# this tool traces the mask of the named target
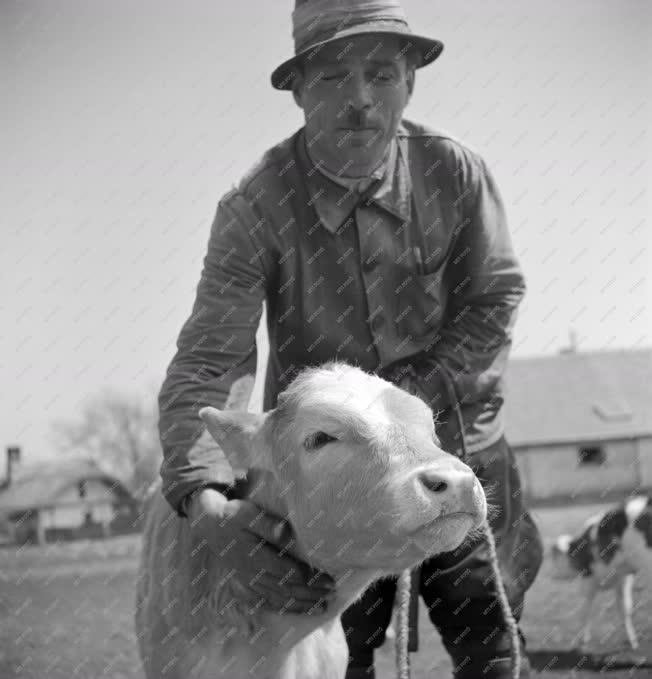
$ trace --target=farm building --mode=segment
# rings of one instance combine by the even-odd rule
[[[136,527],[138,516],[138,505],[124,486],[89,460],[83,459],[47,462],[17,470],[12,470],[12,460],[8,459],[6,478],[0,491],[0,516],[8,531],[9,541],[18,543],[33,542],[42,543],[56,540],[107,536],[116,533],[128,532]]]
[[[532,502],[614,500],[638,488],[652,489],[652,349],[581,352],[569,351],[555,356],[510,360],[506,377],[506,436],[515,452],[528,499]]]

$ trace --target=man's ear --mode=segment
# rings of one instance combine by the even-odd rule
[[[415,73],[416,69],[415,69],[414,65],[408,65],[407,69],[406,78],[407,87],[408,93],[408,103],[412,96],[414,88],[415,80]]]
[[[211,435],[220,446],[234,471],[242,469],[246,470],[252,467],[271,470],[271,451],[265,425],[268,419],[269,413],[255,413],[231,410],[227,411],[205,406],[198,413]]]

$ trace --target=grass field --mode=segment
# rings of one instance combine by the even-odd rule
[[[139,549],[139,536],[18,549],[0,549],[0,679],[135,679],[141,677],[134,638],[132,617],[135,575]],[[552,581],[546,563],[528,596],[523,624],[531,650],[569,648],[578,623],[575,613],[580,603],[571,583]],[[422,609],[420,617],[420,651],[412,657],[413,679],[450,677],[450,664],[436,634]],[[618,653],[621,659],[627,658],[626,641],[615,604],[608,594],[596,606],[595,651]],[[537,510],[535,514],[546,540],[561,532],[572,531],[597,509],[594,505]],[[635,623],[643,644],[642,653],[652,658],[652,594],[637,589]],[[563,670],[542,672],[539,676],[546,679],[577,678],[642,679],[652,677],[652,669],[597,672]],[[378,678],[389,679],[394,676],[392,651],[383,649],[377,655]]]

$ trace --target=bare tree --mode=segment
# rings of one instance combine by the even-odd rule
[[[81,454],[91,459],[100,467],[120,479],[139,499],[157,476],[162,457],[157,426],[158,412],[154,389],[150,398],[106,388],[87,401],[76,419],[55,421],[52,426],[55,445],[63,453]]]

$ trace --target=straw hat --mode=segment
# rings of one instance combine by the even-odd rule
[[[295,55],[278,66],[271,75],[271,81],[274,88],[282,90],[290,90],[296,73],[296,64],[300,59],[318,51],[321,46],[339,39],[363,34],[378,33],[395,36],[404,40],[405,46],[410,49],[418,56],[416,67],[420,68],[434,61],[442,53],[443,45],[440,41],[413,34],[408,25],[404,10],[398,0],[295,0],[295,9],[292,15],[293,34],[295,50]]]

